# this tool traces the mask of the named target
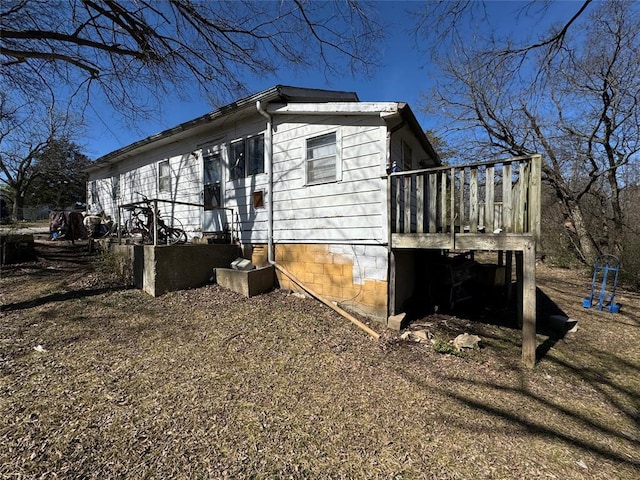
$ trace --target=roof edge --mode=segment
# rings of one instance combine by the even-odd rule
[[[247,96],[219,108],[206,114],[132,143],[104,155],[95,160],[92,165],[86,168],[86,172],[96,171],[117,161],[123,156],[154,142],[211,122],[232,112],[254,104],[259,100],[266,102],[277,100],[289,102],[328,102],[333,101],[356,102],[360,101],[356,92],[318,89],[281,85],[277,85],[268,89]]]

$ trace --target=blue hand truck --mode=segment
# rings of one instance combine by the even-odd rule
[[[597,301],[598,310],[602,311],[605,306],[611,313],[619,313],[620,308],[620,304],[615,303],[614,299],[617,286],[620,267],[620,262],[619,258],[613,255],[605,254],[598,257],[595,262],[591,286],[590,296],[583,299],[583,308],[590,308],[593,306],[595,301]]]

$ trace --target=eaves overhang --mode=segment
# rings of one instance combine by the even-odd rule
[[[109,166],[142,153],[153,148],[174,142],[202,127],[248,109],[255,110],[256,101],[260,101],[266,104],[276,101],[284,103],[295,102],[359,102],[356,92],[348,92],[306,88],[279,85],[246,97],[219,108],[211,112],[135,142],[105,155],[99,158],[84,170],[89,173]]]
[[[418,140],[424,149],[436,163],[436,167],[442,165],[442,162],[438,154],[433,147],[410,107],[406,102],[398,102],[398,111],[394,114],[383,115],[383,117],[386,121],[389,129],[392,131],[405,126],[409,128]]]

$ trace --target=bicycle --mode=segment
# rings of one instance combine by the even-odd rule
[[[154,243],[154,218],[157,218],[157,239],[159,243],[171,245],[179,243],[186,243],[187,237],[180,221],[176,218],[172,219],[173,226],[167,225],[160,215],[160,209],[156,210],[155,215],[151,201],[146,196],[139,194],[143,199],[144,206],[135,206],[126,208],[130,213],[130,217],[125,223],[124,228],[128,235],[132,237],[140,237],[143,243]]]

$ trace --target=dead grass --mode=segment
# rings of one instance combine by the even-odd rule
[[[637,293],[623,292],[619,298],[624,307],[619,315],[583,310],[580,304],[590,280],[579,272],[538,267],[539,286],[570,316],[579,320],[579,330],[560,339],[539,335],[541,359],[535,371],[520,369],[520,332],[484,317],[483,323],[442,315],[419,319],[410,328],[424,328],[440,338],[451,338],[465,330],[483,337],[483,349],[462,357],[436,353],[430,343],[404,342],[388,331],[376,342],[321,304],[277,291],[248,300],[215,285],[153,298],[139,291],[120,288],[114,280],[93,272],[92,259],[76,247],[41,245],[41,261],[3,269],[1,280],[3,309],[0,322],[0,478],[481,478],[636,479],[640,473],[640,371],[640,299]],[[47,352],[33,350],[40,344]]]

